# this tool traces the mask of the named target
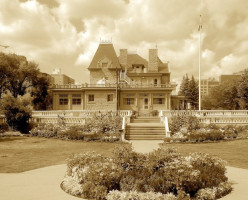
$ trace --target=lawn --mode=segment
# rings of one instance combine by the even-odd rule
[[[212,143],[195,143],[190,144],[186,143],[178,144],[166,144],[166,147],[174,147],[180,152],[183,154],[186,154],[194,152],[203,152],[211,154],[219,157],[226,161],[228,166],[238,167],[239,168],[248,169],[248,139],[241,139],[243,140],[224,141]]]
[[[71,155],[75,153],[79,153],[89,151],[95,151],[96,153],[100,153],[107,156],[111,155],[112,151],[116,145],[123,145],[120,143],[108,143],[94,142],[72,141],[66,141],[59,139],[32,137],[0,137],[0,173],[16,173],[48,166],[66,163],[66,159]]]
[[[85,141],[66,141],[58,139],[33,137],[0,137],[0,173],[14,173],[21,172],[47,166],[66,163],[66,160],[71,154],[89,151],[95,151],[96,153],[100,153],[107,156],[111,156],[112,151],[116,145],[124,145],[120,143],[83,142]],[[227,165],[241,168],[248,169],[248,139],[239,140],[223,142],[195,144],[166,144],[166,147],[174,147],[184,154],[194,152],[206,152],[217,156],[227,161]]]

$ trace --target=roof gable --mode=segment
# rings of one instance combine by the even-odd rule
[[[99,44],[98,48],[88,68],[89,69],[101,69],[102,67],[102,65],[100,65],[101,61],[105,58],[112,64],[108,64],[107,67],[108,68],[120,68],[120,64],[118,58],[114,49],[113,44]]]

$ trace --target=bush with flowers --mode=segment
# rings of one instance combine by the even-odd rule
[[[107,114],[97,113],[91,118],[87,118],[85,125],[76,125],[66,126],[62,118],[59,118],[57,124],[38,124],[29,131],[32,136],[37,136],[51,138],[51,137],[72,140],[96,141],[113,142],[120,141],[121,136],[119,131],[121,128],[122,121],[121,117],[108,113]]]
[[[206,154],[194,153],[184,157],[173,149],[168,149],[162,147],[148,154],[142,154],[133,151],[131,145],[125,145],[115,149],[112,158],[108,158],[94,153],[87,153],[73,156],[68,161],[68,167],[66,176],[61,185],[64,190],[73,195],[79,196],[83,198],[97,199],[120,200],[128,199],[133,200],[137,199],[141,200],[156,199],[167,200],[182,199],[186,200],[195,199],[215,199],[227,194],[231,191],[231,185],[227,182],[225,162],[218,158]]]
[[[223,126],[212,124],[200,124],[199,119],[196,117],[186,113],[187,114],[176,115],[172,115],[172,116],[169,120],[169,127],[171,132],[171,136],[170,138],[166,138],[165,137],[164,142],[200,142],[211,141],[228,140],[238,138],[248,138],[248,127],[246,126],[239,126],[227,125]]]

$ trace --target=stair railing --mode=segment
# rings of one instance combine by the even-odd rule
[[[170,132],[171,133],[169,130],[168,118],[165,116],[164,118],[165,132],[165,137],[170,137],[171,136]]]

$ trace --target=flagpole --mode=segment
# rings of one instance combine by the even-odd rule
[[[201,109],[201,38],[202,22],[201,16],[200,14],[200,19],[199,30],[198,28],[199,32],[199,67],[198,65],[199,69],[198,68],[199,75],[198,75],[199,77],[199,112]]]

